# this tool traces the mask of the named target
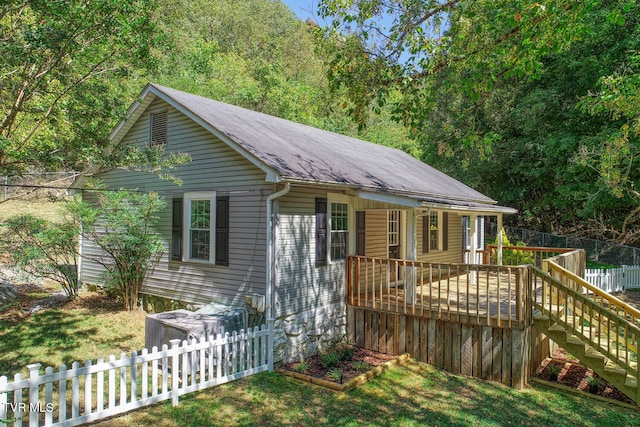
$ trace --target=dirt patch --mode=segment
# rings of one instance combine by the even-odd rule
[[[640,310],[640,291],[635,290],[633,291],[628,291],[612,293],[612,295],[639,310]]]
[[[300,373],[317,378],[341,384],[345,383],[351,379],[358,376],[372,368],[383,364],[395,358],[396,356],[380,353],[359,347],[353,347],[354,353],[352,360],[342,360],[332,367],[325,367],[323,363],[321,355],[305,358],[303,362],[295,362],[286,364],[281,368],[294,372]],[[339,376],[335,374],[339,370]]]
[[[634,401],[630,399],[612,385],[601,378],[591,369],[581,365],[579,361],[568,354],[565,350],[560,348],[537,369],[536,373],[536,377],[547,381],[555,382],[582,392],[590,393],[590,382],[597,382],[597,386],[594,394],[614,400],[635,405]],[[552,378],[554,373],[557,375],[557,379]],[[592,377],[598,380],[591,380]]]

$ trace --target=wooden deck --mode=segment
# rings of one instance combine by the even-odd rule
[[[347,259],[347,321],[349,338],[360,346],[391,354],[409,353],[417,359],[455,373],[496,381],[520,389],[524,387],[529,376],[549,353],[550,341],[532,327],[531,293],[533,276],[529,267],[461,264],[431,264],[414,261],[382,259],[352,256]]]
[[[528,312],[524,303],[528,280],[528,268],[509,266],[504,267],[457,264],[426,264],[415,262],[353,257],[348,268],[352,276],[348,283],[348,292],[347,303],[352,306],[380,310],[385,312],[432,318],[478,325],[487,325],[523,329],[525,322],[525,316]]]

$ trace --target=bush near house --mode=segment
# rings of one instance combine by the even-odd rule
[[[147,273],[153,269],[164,251],[164,245],[154,229],[159,219],[159,213],[167,204],[157,193],[143,193],[136,190],[120,190],[116,191],[95,191],[95,199],[76,201],[69,203],[68,208],[72,215],[81,225],[83,238],[94,243],[106,253],[108,257],[95,257],[90,259],[105,268],[104,278],[107,288],[121,299],[127,310],[134,310],[138,305],[138,300],[143,289]]]
[[[18,267],[35,276],[52,280],[60,285],[67,296],[73,298],[77,296],[78,290],[77,268],[79,224],[73,219],[68,218],[60,222],[54,222],[36,217],[30,214],[23,214],[9,218],[6,223],[6,231],[4,235],[4,251]]]

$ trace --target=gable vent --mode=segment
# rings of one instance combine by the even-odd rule
[[[167,120],[168,114],[166,111],[159,113],[153,113],[150,115],[151,121],[151,135],[150,139],[151,143],[151,146],[162,145],[166,144],[167,140]]]

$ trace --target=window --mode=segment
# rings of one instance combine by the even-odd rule
[[[343,201],[348,199],[347,197],[338,195],[333,195],[331,201],[326,198],[316,198],[315,208],[316,230],[316,266],[326,265],[331,261],[342,260],[346,259],[351,245],[356,245],[355,242],[350,243],[350,226],[351,217],[349,204]]]
[[[188,255],[189,259],[196,260],[211,261],[211,247],[212,201],[209,199],[191,199],[189,202],[188,225],[188,237],[187,241],[188,247]]]
[[[199,192],[197,193],[185,193],[184,198],[173,198],[172,260],[185,260],[214,263],[218,265],[228,265],[229,217],[229,197],[216,197],[216,192]]]
[[[423,253],[427,253],[436,250],[448,251],[448,222],[449,220],[447,212],[432,211],[427,215],[423,217],[423,230],[422,234],[423,242]]]
[[[331,230],[330,239],[330,260],[339,260],[346,259],[348,252],[349,222],[349,207],[347,203],[331,203],[331,209],[330,226]]]
[[[439,216],[437,212],[429,214],[429,239],[428,241],[430,250],[438,250],[439,234],[439,222],[438,220]]]
[[[476,225],[476,235],[477,249],[484,249],[484,217],[478,215]],[[465,249],[469,250],[471,245],[470,238],[471,233],[470,226],[470,216],[463,216],[463,243]]]
[[[400,210],[394,210],[392,211],[388,211],[388,245],[391,246],[400,245]]]
[[[167,140],[167,122],[168,114],[165,110],[165,112],[155,113],[150,114],[150,146],[162,145],[166,144]]]

